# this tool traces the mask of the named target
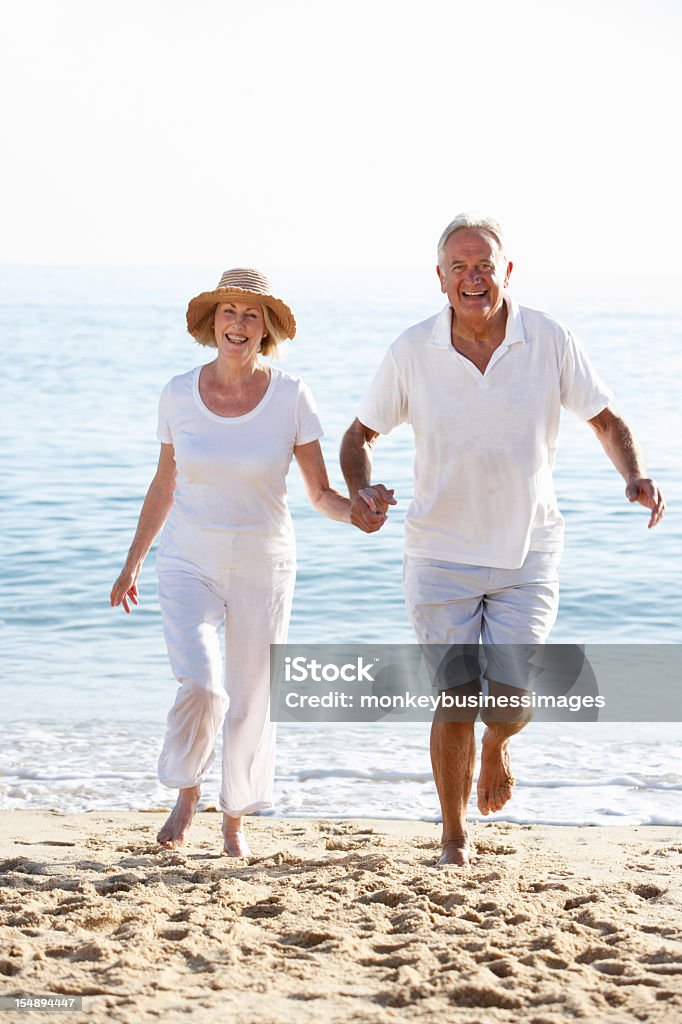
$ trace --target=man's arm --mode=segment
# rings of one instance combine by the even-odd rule
[[[397,504],[393,496],[394,492],[386,488],[381,483],[370,487],[371,473],[371,449],[379,434],[355,419],[343,437],[340,454],[341,468],[348,487],[351,500],[351,523],[366,533],[376,532],[386,522],[388,506]]]
[[[665,503],[662,494],[655,481],[647,477],[642,454],[628,425],[623,419],[607,407],[589,421],[608,457],[626,482],[625,494],[630,502],[638,502],[652,511],[648,527],[652,528],[659,522],[665,512]]]

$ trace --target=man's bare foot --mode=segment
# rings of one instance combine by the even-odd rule
[[[484,815],[501,810],[512,796],[515,780],[511,770],[511,764],[508,750],[509,736],[501,738],[496,728],[486,727],[482,742],[481,765],[477,787],[478,805],[479,811]]]
[[[194,816],[200,795],[200,786],[180,789],[175,806],[169,817],[157,835],[157,842],[162,846],[168,848],[176,848],[184,845],[186,836]]]
[[[251,856],[251,851],[246,839],[243,829],[243,817],[232,817],[223,813],[223,824],[222,828],[224,840],[224,852],[231,857],[240,858],[245,858]]]
[[[442,844],[442,854],[436,865],[437,868],[460,867],[469,869],[471,866],[471,849],[468,836],[466,833],[460,838],[451,840]]]

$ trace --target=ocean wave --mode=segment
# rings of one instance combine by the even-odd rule
[[[517,788],[532,789],[549,789],[574,788],[597,789],[604,787],[621,787],[629,789],[673,791],[682,791],[682,780],[670,782],[648,776],[622,775],[620,776],[598,776],[591,779],[539,778],[517,778],[516,782]],[[323,769],[306,769],[291,773],[288,778],[301,782],[336,778],[391,783],[413,782],[430,783],[434,780],[431,771],[408,772],[396,770],[336,768]]]

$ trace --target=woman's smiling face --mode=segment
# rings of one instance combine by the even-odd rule
[[[246,363],[255,358],[266,330],[262,306],[236,300],[231,300],[219,304],[216,309],[214,320],[214,331],[216,344],[220,353]]]

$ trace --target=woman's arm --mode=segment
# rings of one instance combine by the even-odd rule
[[[332,520],[350,523],[351,501],[330,486],[327,471],[319,441],[316,440],[307,444],[294,446],[294,453],[302,475],[308,496],[314,508]]]
[[[137,580],[144,561],[155,538],[162,528],[172,507],[176,473],[173,444],[162,444],[157,469],[142,506],[135,535],[124,566],[111,591],[110,600],[112,607],[122,604],[126,613],[130,613],[129,600],[134,606],[138,604]]]

